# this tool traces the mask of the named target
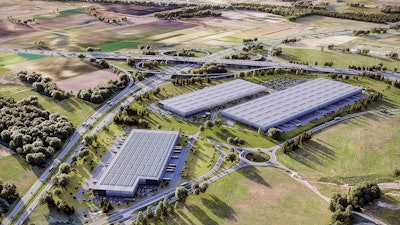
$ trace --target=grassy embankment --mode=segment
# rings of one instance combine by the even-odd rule
[[[248,167],[233,173],[210,185],[205,194],[201,194],[197,196],[192,195],[187,200],[185,204],[180,206],[177,213],[167,216],[164,221],[156,223],[152,220],[151,224],[208,224],[212,225],[221,224],[267,224],[284,224],[327,224],[330,220],[330,214],[327,203],[322,200],[308,189],[299,183],[290,178],[285,172],[276,169],[264,167],[260,168]],[[304,193],[300,195],[297,193]]]

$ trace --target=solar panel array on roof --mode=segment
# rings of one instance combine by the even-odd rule
[[[178,132],[172,131],[139,130],[138,130],[133,130],[124,143],[117,154],[113,159],[109,166],[100,179],[94,189],[111,190],[121,189],[119,190],[133,191],[138,184],[139,179],[150,179],[157,180],[161,179],[161,176],[169,157],[177,142],[179,136]]]
[[[246,81],[239,79],[227,82],[217,85],[209,87],[204,88],[198,91],[193,92],[165,100],[159,102],[159,105],[163,108],[177,114],[181,116],[187,116],[210,109],[233,101],[238,99],[258,93],[267,90],[266,87]]]
[[[362,92],[362,88],[335,81],[319,78],[287,89],[226,109],[222,111],[222,115],[232,119],[254,127],[266,130],[272,127],[278,126],[304,115],[317,110],[344,99]]]

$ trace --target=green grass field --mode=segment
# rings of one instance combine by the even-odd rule
[[[390,196],[385,195],[380,198],[379,201],[384,207],[380,207],[376,205],[376,200],[374,204],[366,207],[366,213],[373,216],[389,225],[395,225],[399,224],[399,212],[398,208],[400,204],[400,200],[397,198]]]
[[[394,179],[393,172],[396,168],[400,168],[400,155],[397,147],[400,143],[398,136],[400,127],[396,125],[400,123],[400,115],[387,116],[381,115],[366,115],[368,116],[357,117],[334,126],[314,135],[313,139],[301,148],[287,155],[281,152],[278,153],[278,158],[281,163],[298,172],[308,180],[328,182],[340,184],[355,184],[364,181],[380,182],[391,181]]]
[[[38,59],[46,57],[41,55],[26,54],[20,53],[22,54],[13,54],[2,56],[0,58],[0,66],[4,66],[8,65],[15,64],[29,60],[33,60]]]
[[[100,47],[102,52],[107,52],[116,51],[121,49],[130,48],[136,48],[138,45],[143,44],[146,42],[134,41],[115,41],[117,42],[112,42],[105,44],[103,44],[95,47]]]
[[[0,177],[4,182],[9,181],[13,182],[17,188],[17,192],[21,195],[25,195],[26,191],[29,189],[42,173],[42,169],[35,167],[31,167],[22,157],[15,155],[8,155],[10,156],[0,157],[0,164],[2,169],[0,171]]]
[[[205,224],[209,225],[226,224],[305,224],[309,225],[314,224],[328,224],[330,220],[330,214],[327,203],[322,200],[311,191],[288,176],[285,172],[273,168],[265,167],[256,168],[252,167],[248,167],[235,172],[224,178],[210,185],[205,194],[201,194],[197,196],[190,196],[184,205],[180,206],[177,213],[170,216],[166,217],[164,221],[156,223],[152,220],[152,224]]]
[[[218,142],[227,143],[227,138],[230,137],[238,137],[244,140],[245,140],[245,145],[244,143],[243,147],[256,148],[268,148],[272,147],[277,144],[277,142],[264,136],[260,136],[257,132],[242,130],[232,128],[220,127],[213,126],[211,129],[207,129],[203,132],[202,132],[200,136],[204,138],[207,138],[218,141]]]
[[[214,166],[219,157],[219,153],[214,149],[214,144],[206,141],[201,140],[197,140],[193,146],[194,151],[190,151],[186,161],[188,162],[184,165],[189,168],[188,171],[188,176],[184,179],[190,180],[200,176],[206,173],[211,170]]]
[[[228,36],[218,39],[219,41],[230,42],[239,44],[243,44],[243,39],[241,38],[231,36]]]
[[[337,51],[330,51],[326,50],[324,51],[312,49],[298,48],[290,48],[284,47],[282,55],[275,57],[275,59],[286,62],[291,61],[299,61],[308,62],[310,66],[315,64],[313,63],[318,62],[318,66],[323,66],[325,62],[334,62],[332,67],[337,68],[348,68],[349,65],[366,66],[372,66],[381,63],[385,66],[391,71],[395,68],[400,68],[400,61],[384,58],[375,58],[371,56],[364,56],[356,54],[347,54]]]

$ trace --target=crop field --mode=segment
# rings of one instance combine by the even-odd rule
[[[316,61],[319,66],[323,66],[325,62],[334,62],[332,67],[337,68],[348,68],[349,65],[366,66],[364,67],[377,65],[381,63],[390,70],[393,71],[394,68],[400,68],[400,61],[384,58],[370,56],[366,56],[355,54],[348,54],[337,51],[324,51],[312,49],[298,48],[290,48],[284,47],[282,55],[274,58],[285,62],[291,61],[298,61],[307,62],[311,65],[314,65]]]
[[[248,167],[235,172],[224,178],[210,185],[205,194],[201,194],[197,196],[191,195],[184,204],[180,206],[177,213],[166,217],[162,224],[207,224],[211,225],[222,224],[267,224],[284,224],[327,224],[330,220],[330,213],[328,209],[328,204],[308,189],[288,176],[285,172],[273,168],[261,167],[260,168]]]
[[[99,70],[95,66],[87,62],[83,61],[79,59],[72,58],[54,57],[43,57],[36,60],[22,62],[15,64],[6,66],[6,68],[10,69],[11,73],[15,74],[21,71],[35,72],[40,73],[46,77],[50,77],[54,81],[58,81],[87,74],[94,73]]]
[[[355,118],[326,129],[314,135],[313,139],[301,148],[287,155],[279,151],[278,158],[280,162],[292,169],[299,172],[301,176],[308,180],[352,185],[364,181],[382,182],[394,180],[393,173],[395,169],[400,167],[400,156],[397,147],[400,143],[397,135],[400,129],[397,125],[400,121],[400,115],[390,115],[375,114]]]
[[[40,55],[22,54],[7,54],[9,55],[1,56],[0,59],[0,67],[2,67],[13,64],[16,64],[30,60],[32,60],[44,58],[45,57]]]
[[[87,89],[91,88],[92,89],[100,85],[104,85],[108,83],[106,82],[110,80],[114,80],[117,78],[116,74],[111,71],[111,69],[107,70],[99,70],[82,75],[73,77],[56,82],[57,86],[63,90],[70,91],[71,91],[75,94],[77,94],[79,90]]]

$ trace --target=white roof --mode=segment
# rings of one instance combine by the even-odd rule
[[[132,130],[117,154],[113,159],[107,169],[99,180],[94,189],[109,190],[132,191],[137,186],[139,179],[146,179],[159,180],[166,164],[169,159],[168,157],[173,150],[177,141],[179,134],[175,131],[137,130]]]
[[[254,83],[239,79],[236,79],[231,81],[220,84],[213,86],[204,88],[198,91],[193,92],[172,98],[166,100],[160,101],[164,108],[180,115],[185,116],[196,113],[218,106],[222,105],[229,102],[267,90],[266,87]]]
[[[280,122],[285,122],[290,118],[294,119],[303,115],[311,111],[314,111],[323,107],[327,104],[331,104],[342,99],[361,92],[362,88],[335,81],[319,78],[266,96],[223,110],[222,115],[255,127],[259,127],[266,129],[275,126],[281,125]]]

